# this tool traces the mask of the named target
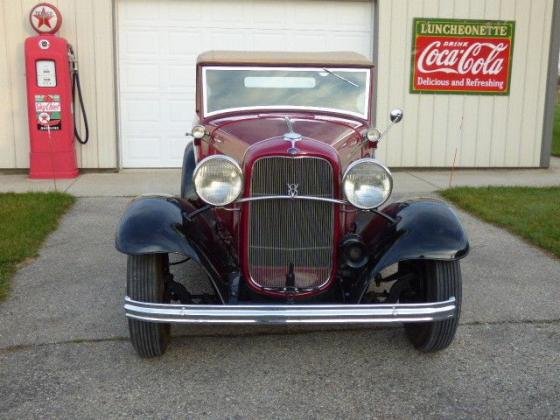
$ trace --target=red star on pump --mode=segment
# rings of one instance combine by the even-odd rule
[[[46,11],[43,7],[40,12],[38,11],[33,15],[38,21],[37,27],[39,28],[44,25],[48,27],[49,29],[53,29],[50,22],[50,18],[51,20],[53,16],[53,14]]]

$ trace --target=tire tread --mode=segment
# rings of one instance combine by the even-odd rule
[[[152,255],[129,256],[127,268],[127,292],[128,296],[135,300],[150,302],[162,302],[164,289],[164,254],[156,254]],[[169,324],[154,323],[132,319],[128,318],[128,322],[131,341],[135,349],[140,357],[147,358],[161,356],[166,350],[169,340]]]
[[[460,265],[459,261],[430,261],[426,263],[426,295],[427,301],[439,301],[446,300],[453,296],[456,298],[456,313],[454,317],[444,321],[416,324],[410,324],[406,326],[406,331],[409,338],[417,349],[424,352],[435,352],[447,348],[454,339],[460,318],[462,297],[462,287]]]

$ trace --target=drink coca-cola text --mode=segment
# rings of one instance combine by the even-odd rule
[[[500,57],[500,53],[506,50],[508,46],[502,42],[497,44],[477,42],[472,44],[467,48],[461,49],[441,48],[442,41],[434,41],[420,54],[417,64],[419,71],[425,73],[434,73],[439,72],[457,74],[469,74],[476,75],[481,73],[485,75],[496,75],[503,71],[504,64],[504,59]]]

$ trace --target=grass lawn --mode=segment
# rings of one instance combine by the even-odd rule
[[[459,187],[442,191],[441,195],[461,208],[488,222],[503,227],[550,252],[560,258],[560,186],[558,187],[535,188],[525,187],[483,187],[479,188],[467,187]]]
[[[552,155],[559,156],[560,158],[560,104],[557,104],[555,110],[555,115],[553,131],[553,132]]]
[[[0,301],[6,298],[10,285],[10,279],[19,264],[29,258],[35,257],[40,246],[48,234],[57,228],[60,217],[71,207],[75,200],[71,195],[54,192],[52,193],[26,193],[22,194],[10,193],[0,193]]]

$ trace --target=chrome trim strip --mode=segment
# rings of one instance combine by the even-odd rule
[[[137,198],[146,198],[155,197],[176,198],[177,196],[172,194],[164,193],[143,193],[139,195],[138,194]]]
[[[301,196],[297,195],[293,196],[289,195],[274,195],[270,196],[259,196],[247,197],[239,199],[232,203],[241,203],[253,201],[268,200],[280,199],[301,200],[310,200],[328,202],[341,205],[349,205],[350,203],[346,201],[342,200],[335,199],[322,197],[306,196]]]
[[[440,321],[455,317],[456,312],[456,299],[452,297],[446,301],[425,303],[371,304],[330,304],[288,305],[284,304],[262,305],[205,305],[153,303],[136,301],[126,296],[124,308],[128,318],[152,322],[195,324],[203,323],[212,324],[378,324]]]

